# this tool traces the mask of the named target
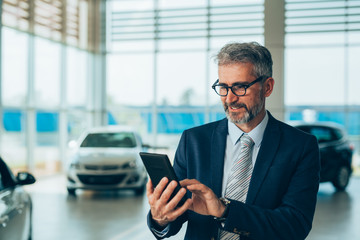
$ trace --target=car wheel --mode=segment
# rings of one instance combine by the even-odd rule
[[[337,191],[344,191],[346,188],[349,182],[350,176],[351,173],[349,168],[346,166],[341,166],[338,170],[337,174],[335,178],[332,182]]]
[[[76,195],[76,189],[71,188],[67,188],[68,194],[74,196]]]

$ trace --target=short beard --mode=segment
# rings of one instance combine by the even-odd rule
[[[264,106],[265,100],[264,102],[264,97],[261,97],[260,102],[261,103],[254,106],[254,107],[249,110],[246,105],[242,103],[238,104],[235,103],[227,104],[225,102],[224,107],[225,113],[228,120],[235,124],[242,124],[250,122],[252,120],[260,113]],[[241,107],[245,109],[246,111],[243,117],[240,118],[236,115],[238,114],[229,113],[229,107],[241,108]]]

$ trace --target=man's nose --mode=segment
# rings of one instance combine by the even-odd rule
[[[226,97],[226,102],[229,103],[235,102],[237,101],[239,97],[234,94],[231,90],[230,88]]]

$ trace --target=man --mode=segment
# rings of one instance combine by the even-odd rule
[[[175,181],[169,184],[165,177],[154,190],[151,180],[147,185],[147,195],[150,205],[150,212],[148,216],[148,224],[151,230],[158,239],[175,235],[180,230],[183,223],[187,221],[187,229],[185,239],[233,239],[288,240],[305,239],[311,229],[319,183],[319,173],[320,165],[318,145],[315,137],[302,132],[275,119],[265,108],[265,99],[271,95],[274,85],[272,74],[272,60],[270,52],[264,47],[256,43],[231,43],[224,46],[217,55],[219,78],[212,87],[221,98],[227,118],[184,131],[175,156],[174,165],[175,172],[181,181],[182,189],[170,200],[170,196],[176,185]],[[189,198],[182,206],[177,208],[177,204],[186,193]]]

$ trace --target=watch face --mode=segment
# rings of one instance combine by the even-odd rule
[[[229,200],[226,198],[220,198],[220,199],[224,204],[226,206],[230,204],[230,200]]]

